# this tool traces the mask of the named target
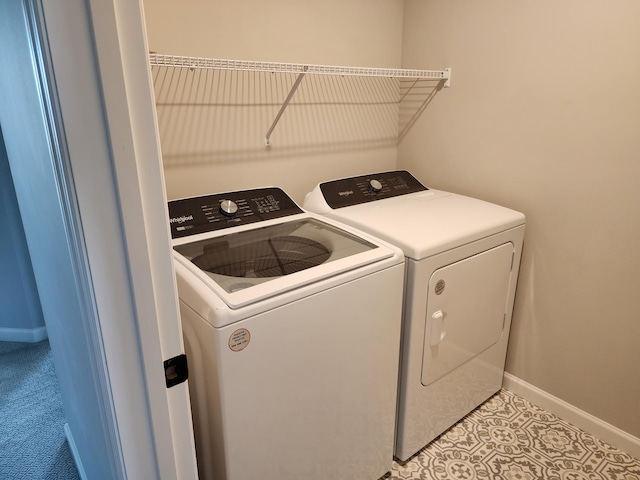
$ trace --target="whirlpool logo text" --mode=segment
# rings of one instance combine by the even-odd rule
[[[192,221],[194,219],[192,215],[184,215],[180,217],[174,217],[170,218],[170,224],[175,224],[173,223],[181,224],[188,221]]]

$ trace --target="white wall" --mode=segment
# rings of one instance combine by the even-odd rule
[[[438,95],[400,146],[398,166],[409,169],[430,186],[494,201],[527,214],[525,244],[506,371],[634,435],[640,437],[640,350],[637,343],[640,336],[640,250],[636,247],[640,236],[640,133],[640,54],[640,4],[634,0],[588,1],[410,0],[405,1],[403,67],[446,66],[453,68],[452,88]]]
[[[279,0],[275,1],[247,0],[232,2],[217,0],[198,0],[190,2],[188,8],[183,3],[164,0],[145,0],[144,4],[150,50],[161,54],[296,63],[395,68],[400,67],[403,0],[329,0],[320,2],[308,0]],[[201,194],[270,185],[281,186],[301,204],[305,193],[321,180],[395,168],[397,149],[395,145],[369,137],[358,143],[344,142],[338,134],[326,134],[322,128],[323,122],[350,122],[349,118],[362,118],[362,113],[344,115],[339,120],[334,106],[322,106],[305,115],[295,106],[286,111],[273,136],[272,148],[264,148],[264,136],[279,108],[271,106],[255,130],[247,126],[226,134],[234,138],[215,138],[212,145],[190,154],[169,144],[171,135],[179,135],[185,124],[169,126],[169,134],[162,130],[163,113],[159,112],[161,127],[167,192],[169,199]],[[287,86],[277,85],[278,92],[271,99],[274,104],[284,99],[288,90]],[[239,122],[230,112],[221,120],[226,129]],[[257,114],[249,114],[242,122],[253,122]],[[342,88],[323,84],[319,88]],[[358,128],[357,124],[338,128]],[[211,128],[211,138],[219,129]],[[305,98],[303,92],[296,98]]]

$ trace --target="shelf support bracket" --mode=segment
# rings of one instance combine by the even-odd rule
[[[445,68],[444,73],[444,77],[445,81],[444,84],[444,88],[449,88],[451,85],[451,68]]]
[[[271,126],[267,132],[265,136],[265,146],[270,148],[270,137],[272,133],[291,100],[293,96],[298,88],[308,69],[308,66],[304,65],[304,71],[299,74],[294,83],[288,95],[282,105]]]

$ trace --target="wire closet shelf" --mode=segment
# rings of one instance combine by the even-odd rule
[[[268,148],[271,144],[271,135],[294,96],[305,76],[356,77],[376,79],[392,79],[397,87],[392,96],[399,117],[397,125],[397,142],[401,139],[415,121],[437,90],[450,87],[451,69],[435,70],[427,70],[355,67],[236,60],[181,56],[151,53],[148,58],[153,69],[187,69],[192,72],[212,70],[216,71],[255,72],[294,75],[295,79],[289,88],[286,97],[280,100],[281,105],[264,138],[264,143]],[[424,82],[437,85],[437,88],[432,88],[427,96],[416,92],[424,91]],[[365,103],[360,98],[345,101],[343,97],[334,101],[338,103]],[[165,101],[160,101],[156,92],[156,103],[160,107]],[[369,90],[379,89],[379,84],[372,84]],[[412,95],[425,97],[419,100],[412,99]]]

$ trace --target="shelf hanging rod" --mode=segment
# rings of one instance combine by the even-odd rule
[[[298,74],[296,79],[288,95],[281,106],[271,126],[265,136],[265,146],[270,147],[270,139],[271,135],[306,74],[342,76],[377,77],[415,79],[414,85],[418,80],[430,80],[442,82],[442,87],[446,88],[450,87],[451,75],[451,69],[447,68],[443,70],[424,70],[352,67],[283,63],[256,61],[234,60],[168,55],[149,53],[149,59],[150,65],[159,67],[213,70],[227,70]]]
[[[450,69],[440,70],[424,70],[354,67],[301,64],[254,61],[219,59],[156,54],[151,52],[149,59],[151,65],[158,66],[199,69],[260,71],[278,73],[297,73],[331,75],[373,76],[380,77],[413,78],[436,80],[444,80],[446,89],[450,75]]]

